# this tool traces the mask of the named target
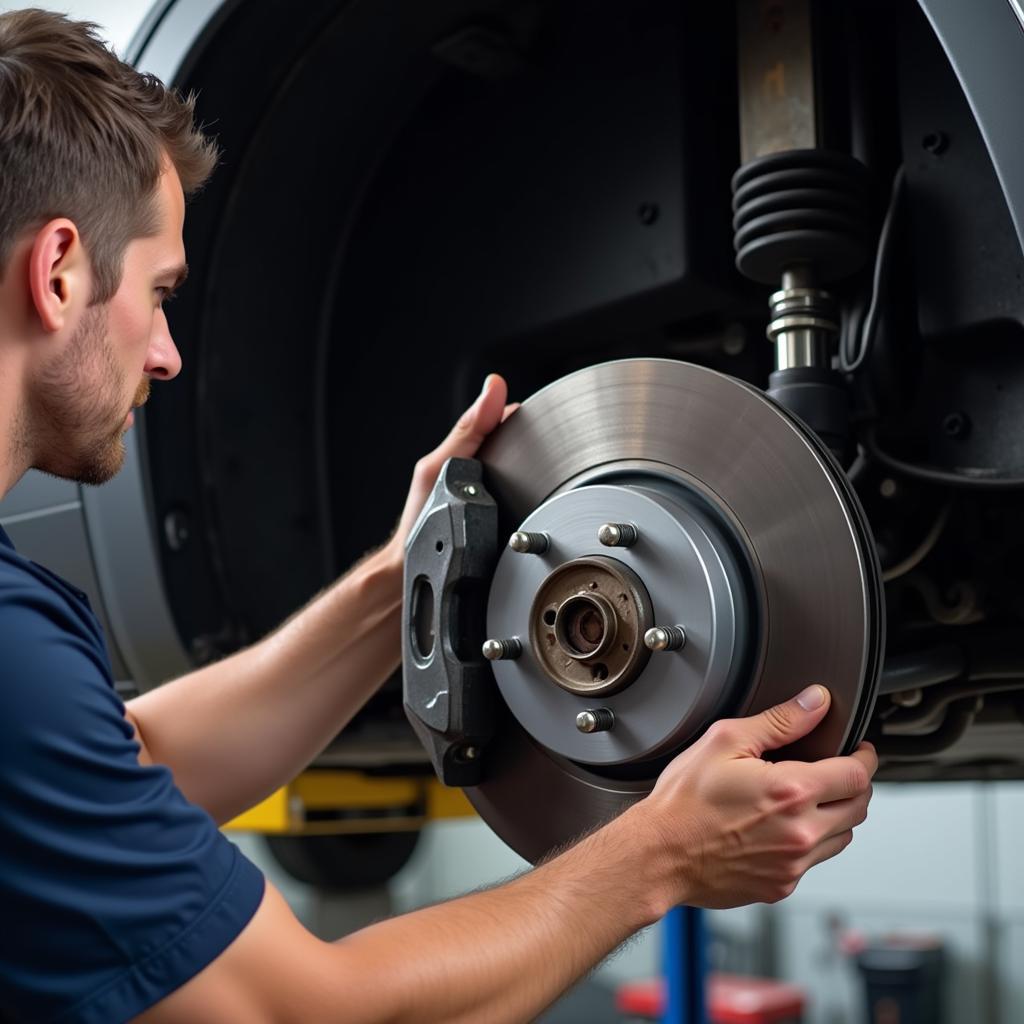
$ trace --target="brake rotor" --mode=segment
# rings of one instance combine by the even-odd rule
[[[756,713],[816,682],[830,687],[830,712],[813,735],[771,756],[813,760],[853,750],[865,731],[877,688],[884,636],[881,576],[864,514],[842,470],[813,433],[754,387],[707,369],[670,360],[638,359],[601,364],[565,377],[532,396],[490,439],[479,455],[507,537],[517,530],[542,538],[532,554],[506,549],[495,570],[487,608],[488,637],[519,640],[519,656],[493,662],[496,683],[509,712],[488,749],[484,782],[466,792],[483,819],[515,850],[532,861],[612,817],[648,792],[667,761],[697,739],[715,719]],[[669,629],[656,641],[639,648],[653,628]]]

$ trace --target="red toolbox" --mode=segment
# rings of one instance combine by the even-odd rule
[[[718,973],[712,973],[708,980],[707,1004],[709,1024],[801,1024],[807,996],[799,986],[770,979]],[[616,1007],[625,1017],[640,1021],[660,1021],[664,1008],[664,982],[659,978],[650,981],[631,983],[620,986],[616,995]]]

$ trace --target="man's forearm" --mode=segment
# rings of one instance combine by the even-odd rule
[[[637,930],[656,921],[671,905],[690,895],[691,858],[666,858],[663,838],[642,801],[603,829],[589,836],[561,856],[504,885],[376,924],[333,943],[314,938],[298,921],[276,888],[269,883],[263,902],[247,928],[215,962],[139,1019],[147,1024],[179,1024],[199,1019],[214,1024],[243,1020],[263,1024],[524,1024],[534,1018],[569,986]]]
[[[332,587],[266,639],[223,660],[160,687],[128,703],[128,709],[151,760],[170,766],[184,795],[207,809],[219,821],[228,820],[295,776],[342,728],[398,665],[400,659],[401,563],[389,547],[368,557]]]
[[[499,888],[475,894],[374,925],[338,943],[339,952],[366,965],[368,977],[387,962],[387,986],[392,999],[380,998],[384,1012],[364,1019],[409,1024],[444,1021],[448,1024],[515,1024],[532,1020],[566,989],[637,930],[656,921],[669,908],[671,887],[658,873],[655,837],[651,836],[640,811],[630,812],[588,837],[560,857]]]

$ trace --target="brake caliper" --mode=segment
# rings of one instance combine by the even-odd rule
[[[482,464],[477,460],[451,458],[445,463],[431,496],[414,527],[406,548],[403,621],[403,659],[404,699],[407,716],[428,753],[440,780],[450,786],[473,786],[482,779],[486,748],[494,733],[496,708],[494,674],[482,655],[488,591],[498,555],[498,509],[482,482]]]

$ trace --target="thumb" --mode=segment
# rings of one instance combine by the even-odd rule
[[[741,722],[748,739],[751,753],[759,757],[767,750],[774,750],[792,743],[808,734],[822,721],[830,705],[830,692],[823,686],[813,684],[788,701],[769,708]]]

